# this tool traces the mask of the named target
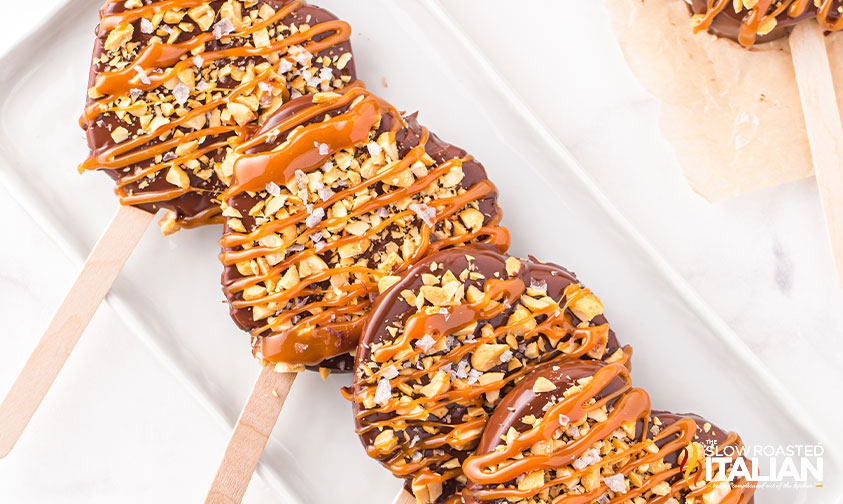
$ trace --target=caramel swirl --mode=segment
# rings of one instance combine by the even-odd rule
[[[421,502],[457,502],[465,479],[460,465],[472,452],[501,396],[542,363],[562,359],[604,359],[627,364],[631,350],[620,349],[602,314],[602,303],[567,271],[558,266],[509,258],[493,250],[470,247],[443,251],[418,264],[376,302],[357,353],[355,384],[346,394],[354,403],[357,430],[370,456],[381,461],[395,475],[410,480],[409,486]]]
[[[632,387],[628,369],[621,364],[578,361],[565,361],[539,367],[507,395],[493,415],[475,454],[463,462],[463,470],[470,482],[463,495],[468,504],[483,502],[508,503],[528,502],[561,504],[618,503],[643,498],[643,502],[658,504],[692,501],[703,496],[702,502],[718,502],[722,504],[745,504],[751,501],[754,489],[743,480],[734,482],[705,482],[706,456],[720,456],[726,446],[741,447],[741,439],[734,433],[725,433],[699,417],[651,411],[649,395],[642,389]]]
[[[79,171],[103,170],[116,181],[116,192],[122,204],[134,205],[152,212],[162,207],[174,212],[163,226],[165,232],[220,221],[220,194],[231,182],[234,148],[287,100],[307,93],[324,92],[343,87],[354,79],[354,66],[350,59],[350,26],[325,11],[298,1],[275,0],[208,2],[189,0],[164,0],[146,4],[130,0],[126,2],[108,2],[102,7],[90,78],[87,104],[80,122],[87,133],[91,154],[79,167]]]
[[[465,152],[438,139],[412,117],[404,118],[395,108],[363,87],[362,83],[355,83],[339,91],[302,97],[280,108],[250,139],[235,149],[234,180],[224,196],[223,213],[227,218],[220,259],[226,267],[222,283],[236,323],[252,333],[255,352],[261,358],[299,369],[308,364],[347,370],[372,298],[391,278],[434,251],[464,243],[485,242],[505,251],[510,236],[498,223],[502,217],[496,202],[496,190],[480,164]]]
[[[794,24],[814,17],[825,31],[838,31],[843,28],[843,20],[839,14],[843,4],[840,0],[762,0],[755,2],[737,0],[686,0],[693,15],[692,24],[695,33],[708,30],[717,35],[727,37],[737,41],[745,47],[750,47],[758,41],[764,42],[786,36]]]

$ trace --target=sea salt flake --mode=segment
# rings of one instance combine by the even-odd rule
[[[567,427],[570,421],[570,418],[563,414],[559,414],[558,418],[560,425],[560,427]]]
[[[380,218],[384,219],[388,217],[389,216],[389,212],[387,208],[385,207],[380,207],[378,210],[377,214]]]
[[[467,361],[461,360],[457,365],[457,369],[455,370],[455,374],[456,378],[463,379],[467,378],[468,374],[468,369],[469,365]]]
[[[195,66],[201,68],[204,64],[204,60],[201,55],[196,55],[192,60]]]
[[[189,96],[190,92],[190,88],[183,83],[179,82],[173,89],[172,93],[176,101],[179,105],[183,105],[187,100]]]
[[[381,378],[378,382],[376,392],[374,397],[374,401],[378,404],[382,404],[387,402],[391,397],[391,393],[392,389],[390,384],[390,380],[386,378]]]
[[[315,226],[321,222],[325,216],[325,212],[323,208],[315,208],[311,214],[306,218],[305,223],[307,227],[311,228]]]
[[[153,32],[154,29],[152,23],[148,19],[144,18],[142,18],[140,22],[140,28],[141,32],[145,34],[149,34]]]
[[[312,58],[312,54],[300,46],[295,45],[290,47],[288,51],[294,60],[301,65],[305,65],[309,64]]]
[[[278,70],[281,74],[285,74],[290,71],[293,67],[293,63],[289,60],[285,58],[283,58],[279,61],[278,66]]]
[[[600,504],[607,504],[611,501],[610,500],[607,495],[604,494],[599,497],[595,500],[595,503]]]
[[[482,372],[476,369],[472,369],[469,373],[468,375],[467,382],[469,385],[476,383],[481,375],[482,375]]]
[[[417,348],[421,349],[425,352],[427,352],[434,346],[436,342],[434,338],[430,334],[425,334],[422,339],[419,340],[416,344]]]
[[[145,71],[141,66],[137,65],[136,64],[133,68],[137,73],[138,77],[143,84],[148,85],[151,83],[151,82],[148,76]]]
[[[292,252],[299,252],[305,249],[303,244],[294,244],[287,248],[287,251]]]
[[[576,470],[581,470],[587,467],[595,464],[601,460],[598,449],[589,449],[585,454],[574,461],[573,466]]]
[[[258,87],[261,90],[265,92],[271,92],[275,89],[271,85],[267,83],[262,81],[263,82],[259,82]]]
[[[624,475],[622,474],[615,474],[615,475],[603,478],[603,480],[611,491],[618,493],[623,494],[627,492]]]
[[[201,80],[197,83],[196,87],[197,91],[201,92],[208,88],[208,84],[205,80]]]
[[[233,32],[234,32],[235,28],[231,21],[227,18],[223,18],[213,26],[212,33],[215,39],[219,39]]]
[[[319,72],[319,76],[322,81],[329,81],[333,79],[333,73],[332,69],[326,67],[322,67]]]
[[[326,201],[329,199],[335,194],[334,191],[329,188],[323,186],[322,188],[318,189],[317,193],[322,201]]]
[[[547,283],[545,280],[541,280],[531,279],[531,289],[546,295],[547,289]]]
[[[131,90],[130,88],[130,96],[133,101],[137,99],[142,93],[142,90],[136,88],[132,88]]]
[[[319,242],[323,239],[323,235],[322,232],[316,232],[311,235],[311,240],[315,243]]]
[[[329,155],[331,150],[329,145],[325,143],[314,142],[314,146],[318,149],[319,154],[324,156],[325,155]]]
[[[162,159],[164,162],[176,159],[177,156],[172,152],[168,152],[164,154]]]
[[[502,362],[507,362],[511,360],[513,356],[513,355],[511,350],[505,350],[500,356],[501,363]]]
[[[435,224],[436,210],[430,207],[425,204],[418,204],[414,203],[409,206],[410,210],[411,210],[426,224],[431,227]]]
[[[266,185],[266,191],[271,195],[276,197],[280,195],[280,188],[275,182],[271,182]]]
[[[303,190],[307,188],[308,182],[308,178],[306,174],[301,170],[299,169],[294,171],[296,183],[299,190]]]
[[[571,425],[566,429],[565,433],[570,437],[574,439],[578,439],[580,436],[579,428],[575,425]]]

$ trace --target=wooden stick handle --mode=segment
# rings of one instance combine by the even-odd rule
[[[249,398],[241,413],[228,444],[224,455],[205,501],[208,504],[225,504],[240,503],[259,461],[297,373],[275,372],[273,365],[266,365],[262,369]]]
[[[403,488],[402,488],[398,495],[392,504],[416,504],[417,501],[415,497]]]
[[[843,130],[822,28],[816,22],[808,21],[796,24],[790,36],[789,40],[817,183],[839,283],[843,288]]]
[[[14,446],[53,383],[89,322],[154,216],[150,213],[130,206],[120,206],[88,257],[80,273],[50,322],[40,341],[13,384],[11,390],[0,405],[0,458],[5,457]]]

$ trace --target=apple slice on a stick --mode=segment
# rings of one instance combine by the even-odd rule
[[[100,20],[95,41],[85,110],[82,120],[92,155],[80,165],[80,171],[105,171],[116,181],[122,206],[98,244],[0,410],[0,457],[5,456],[15,443],[60,370],[88,322],[154,215],[129,205],[136,205],[153,213],[162,207],[171,211],[161,224],[165,234],[186,227],[222,222],[217,195],[227,186],[228,154],[260,118],[295,94],[338,88],[355,78],[354,64],[351,60],[350,26],[325,10],[299,2],[233,0],[222,5],[177,0],[131,8],[108,1],[100,10]],[[305,76],[307,81],[295,89],[290,83]]]
[[[208,504],[221,504],[240,503],[243,497],[297,374],[289,372],[275,372],[273,364],[268,364],[263,367],[252,391],[238,419],[219,467],[205,501]]]
[[[231,306],[231,314],[238,326],[251,332],[256,355],[268,361],[287,363],[286,371],[304,371],[305,365],[318,366],[323,376],[332,370],[349,372],[353,369],[352,356],[364,321],[370,312],[373,296],[387,289],[400,273],[439,248],[483,241],[505,251],[510,237],[498,224],[501,218],[496,189],[488,179],[482,166],[464,151],[441,140],[420,125],[414,116],[403,117],[394,107],[364,88],[362,83],[354,83],[341,91],[303,96],[284,105],[236,150],[233,183],[222,199],[226,225],[222,240],[223,290]],[[237,429],[219,473],[213,487],[246,488],[264,443],[241,443]],[[262,397],[253,397],[246,406],[260,407]],[[265,419],[277,417],[277,410],[262,410]],[[239,460],[250,461],[232,469],[224,466]],[[243,494],[231,491],[227,495],[238,498]],[[220,493],[213,489],[209,499]],[[254,394],[262,394],[259,384]]]
[[[789,41],[809,142],[813,165],[839,283],[843,287],[843,129],[822,28],[814,20],[796,24],[790,36]]]
[[[5,457],[14,446],[62,368],[86,327],[153,218],[154,214],[129,206],[120,206],[109,225],[91,252],[77,278],[53,317],[35,349],[0,406],[0,458]]]

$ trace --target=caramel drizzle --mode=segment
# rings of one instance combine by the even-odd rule
[[[198,192],[204,189],[191,186],[158,191],[140,191],[131,195],[126,187],[148,176],[242,141],[254,125],[223,125],[196,130],[179,137],[171,136],[181,126],[252,91],[258,84],[283,75],[279,70],[283,61],[294,62],[289,54],[254,78],[231,89],[207,88],[204,93],[222,92],[221,96],[203,104],[190,98],[186,114],[154,130],[110,147],[96,150],[79,166],[79,171],[96,170],[112,170],[122,173],[132,166],[152,160],[157,156],[173,150],[178,144],[206,138],[222,138],[198,149],[126,174],[118,178],[115,189],[123,205],[134,205],[164,202],[191,192]],[[130,64],[121,69],[102,72],[95,80],[94,88],[104,96],[88,104],[81,122],[91,123],[104,112],[127,111],[139,107],[135,101],[127,110],[106,105],[116,99],[129,95],[131,88],[147,91],[155,89],[196,65],[193,58],[197,53],[202,59],[202,67],[219,60],[271,55],[299,44],[312,55],[350,39],[351,28],[346,22],[335,20],[321,23],[260,48],[243,46],[193,53],[215,38],[211,32],[202,32],[180,43],[152,42],[145,46]],[[115,28],[165,10],[189,8],[206,3],[198,0],[166,0],[101,18],[99,32],[101,37]],[[303,5],[303,1],[295,0],[285,5],[269,18],[244,29],[230,33],[227,37],[250,37],[253,33],[277,23]],[[184,223],[187,227],[220,222],[220,209],[215,205]],[[148,144],[164,134],[171,137],[155,145]],[[147,75],[149,84],[142,83],[137,67]],[[284,101],[289,100],[290,90],[286,87],[282,92]],[[317,42],[312,39],[325,34],[329,34]],[[152,107],[155,103],[144,102],[144,106]],[[187,83],[193,92],[194,84]]]
[[[408,209],[390,215],[360,236],[350,235],[326,243],[317,251],[313,242],[257,275],[242,277],[224,286],[233,309],[245,309],[270,302],[282,306],[294,299],[328,292],[315,285],[339,274],[352,274],[357,280],[339,289],[342,294],[335,299],[315,301],[285,311],[250,331],[257,339],[261,356],[266,360],[290,363],[317,364],[326,358],[349,352],[355,348],[364,317],[372,304],[368,295],[378,292],[377,279],[386,274],[375,269],[358,266],[342,267],[329,265],[328,269],[301,280],[293,288],[249,300],[235,299],[235,295],[254,285],[279,280],[288,268],[310,258],[350,245],[374,239],[390,225],[415,218],[415,213]],[[286,184],[298,169],[307,172],[318,168],[339,150],[365,144],[384,115],[392,115],[392,133],[406,126],[396,109],[358,84],[354,84],[341,91],[339,96],[315,103],[285,119],[238,147],[239,157],[234,166],[234,182],[224,196],[232,197],[245,191],[259,192],[269,183]],[[220,258],[225,266],[274,254],[283,254],[303,236],[309,236],[421,193],[454,167],[459,167],[474,158],[466,156],[461,159],[451,159],[431,168],[428,174],[407,187],[399,187],[372,199],[352,210],[344,217],[325,218],[317,225],[297,234],[294,239],[275,247],[261,245],[248,248],[240,248],[288,227],[302,224],[309,217],[304,207],[287,218],[270,221],[245,234],[227,229],[220,242],[223,248]],[[497,214],[478,230],[432,242],[430,236],[436,223],[444,221],[473,201],[477,201],[496,192],[495,185],[484,179],[457,196],[432,200],[428,206],[437,210],[433,227],[423,222],[421,242],[410,257],[389,274],[399,273],[422,258],[443,248],[470,242],[492,243],[502,250],[508,245],[508,232],[497,226],[501,217]],[[431,134],[423,127],[419,143],[390,167],[371,177],[337,192],[327,200],[313,203],[313,210],[328,210],[334,203],[395,177],[425,156],[425,146]],[[273,150],[250,154],[245,152],[285,132],[290,132],[285,142]],[[322,121],[301,126],[310,120],[347,106],[345,111]],[[329,146],[330,154],[320,154],[318,144]],[[311,315],[295,324],[291,322],[306,312]],[[336,321],[344,317],[351,320]]]
[[[502,485],[532,471],[568,467],[570,474],[558,476],[540,487],[528,490],[520,490],[516,487],[470,488],[463,493],[484,501],[504,498],[528,499],[554,486],[563,485],[599,468],[608,467],[626,460],[616,473],[626,476],[638,466],[657,462],[672,453],[677,453],[695,440],[697,425],[692,418],[682,418],[664,428],[651,440],[642,432],[642,439],[625,449],[602,458],[599,463],[580,470],[568,466],[585,454],[598,440],[610,440],[614,432],[623,426],[641,421],[648,427],[651,413],[649,395],[641,388],[632,388],[628,369],[620,363],[612,363],[600,368],[580,391],[574,393],[552,406],[532,428],[520,434],[508,444],[490,453],[470,456],[463,464],[463,471],[472,482],[482,485]],[[548,454],[530,454],[522,457],[523,453],[538,442],[552,440],[557,429],[564,428],[559,415],[569,418],[569,424],[577,424],[585,420],[589,412],[597,410],[616,400],[606,420],[595,425],[583,436]],[[660,504],[683,493],[687,497],[701,496],[711,490],[711,484],[705,484],[705,461],[701,459],[689,478],[679,478],[672,484],[668,495],[651,498],[648,502]],[[661,482],[674,479],[682,469],[677,465],[648,477],[640,488],[630,485],[627,493],[619,494],[608,502],[613,504],[627,501],[643,494]],[[554,504],[585,504],[593,501],[610,490],[603,481],[594,489],[582,494],[562,494],[554,500]],[[747,482],[741,479],[722,500],[720,504],[746,504],[752,496],[752,490],[740,487]],[[625,382],[621,388],[598,398],[599,393],[619,377]],[[741,438],[731,431],[722,446],[742,446]],[[663,445],[654,453],[647,450],[653,443],[663,441]]]
[[[779,0],[771,11],[772,0],[758,0],[754,6],[748,9],[747,14],[742,18],[737,40],[744,46],[748,47],[754,44],[759,30],[765,24],[771,22],[786,11],[789,18],[797,18],[804,15],[810,7],[815,7],[814,0]],[[707,12],[694,19],[692,25],[695,33],[708,29],[716,16],[722,13],[724,9],[732,5],[733,0],[707,0]],[[837,19],[831,19],[833,0],[820,0],[819,5],[816,9],[816,20],[825,31],[838,31],[843,29],[843,18],[837,12],[833,13]]]
[[[449,365],[455,365],[482,344],[503,341],[505,335],[524,321],[498,326],[489,336],[476,338],[451,350],[428,369],[407,372],[403,365],[425,353],[412,344],[429,334],[436,342],[473,323],[494,318],[519,299],[525,290],[524,280],[516,277],[508,280],[490,279],[484,284],[484,297],[474,303],[467,303],[448,308],[446,313],[417,313],[408,318],[402,333],[394,342],[373,350],[371,360],[378,363],[392,362],[396,369],[404,369],[401,375],[390,380],[392,389],[408,390],[412,383]],[[357,413],[361,427],[356,431],[361,435],[376,429],[392,428],[401,430],[409,425],[438,428],[444,427],[441,422],[426,420],[431,413],[455,403],[478,407],[483,405],[483,394],[503,389],[510,384],[515,383],[542,363],[558,357],[557,352],[544,352],[541,358],[523,364],[517,371],[505,374],[503,379],[484,385],[477,382],[461,390],[454,389],[430,397],[422,396],[400,404],[394,397],[381,406]],[[412,456],[414,452],[434,449],[449,445],[457,449],[467,449],[477,444],[488,419],[481,417],[464,423],[443,425],[451,430],[412,443],[402,442],[396,447],[380,449],[371,444],[366,447],[368,455],[379,460],[397,476],[413,476],[414,484],[425,485],[455,478],[463,474],[459,467],[439,474],[429,468],[453,456],[447,454],[426,456],[413,463]],[[554,343],[569,336],[563,347],[557,347],[564,355],[575,358],[585,355],[607,335],[608,325],[577,328],[567,308],[590,291],[572,282],[563,292],[564,303],[560,303],[532,312],[533,318],[547,317],[523,335],[524,341],[542,334]],[[361,380],[361,390],[351,399],[360,404],[374,395],[379,380],[384,377],[385,371],[381,370]],[[389,419],[369,422],[366,417],[374,414],[394,414]],[[402,413],[398,410],[410,411],[418,406],[418,412]]]

